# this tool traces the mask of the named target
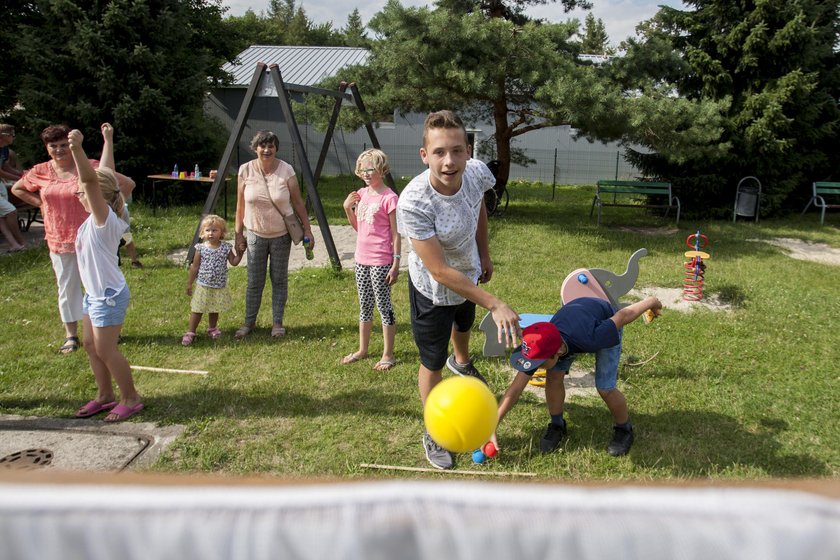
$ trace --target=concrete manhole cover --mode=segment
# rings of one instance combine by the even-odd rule
[[[0,458],[0,468],[23,470],[31,470],[51,464],[53,457],[53,452],[47,449],[35,449],[33,448],[15,452]]]

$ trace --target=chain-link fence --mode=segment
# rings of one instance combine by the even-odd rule
[[[580,143],[573,149],[527,149],[525,155],[535,162],[527,166],[512,164],[510,179],[521,179],[552,184],[593,184],[600,179],[633,180],[641,173],[624,159],[622,150],[608,149],[595,145],[590,149],[585,148],[586,144]],[[356,156],[366,149],[372,147],[371,141],[358,140],[359,134],[347,135],[337,131],[329,144],[321,174],[327,176],[354,173]],[[382,148],[388,155],[394,177],[413,177],[426,169],[419,156],[419,146],[396,145],[380,140]],[[323,145],[323,134],[301,129],[307,156],[311,169],[315,171]],[[292,143],[281,138],[281,143],[278,157],[290,163],[299,171],[300,161]],[[236,166],[255,157],[249,150],[240,148]]]

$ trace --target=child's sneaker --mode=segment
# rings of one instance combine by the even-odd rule
[[[191,331],[187,331],[183,336],[181,340],[182,345],[187,346],[191,345],[194,340],[196,333]]]
[[[567,432],[565,421],[561,426],[550,422],[547,429],[539,443],[539,448],[541,453],[549,453],[557,448],[566,436]]]
[[[211,327],[213,328],[209,328],[208,327],[207,334],[212,340],[216,340],[220,338],[222,334],[221,330],[217,327]]]
[[[473,377],[488,385],[487,381],[476,369],[471,361],[466,364],[461,364],[456,361],[454,352],[448,357],[446,364],[447,368],[454,373],[461,376],[466,376]]]
[[[614,428],[614,435],[612,440],[608,447],[608,453],[612,456],[616,457],[626,455],[630,450],[635,437],[631,426],[630,430],[616,426]]]

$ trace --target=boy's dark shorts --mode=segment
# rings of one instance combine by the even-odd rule
[[[420,361],[423,366],[432,371],[442,370],[446,363],[449,353],[449,342],[451,335],[451,328],[454,324],[458,332],[468,332],[472,327],[475,320],[475,304],[468,300],[458,305],[446,306],[438,306],[415,289],[409,277],[408,285],[409,291],[410,314],[413,336],[420,355]]]

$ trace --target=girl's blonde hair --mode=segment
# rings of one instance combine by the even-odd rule
[[[205,216],[201,222],[199,230],[201,232],[209,226],[213,226],[214,225],[218,226],[221,231],[221,239],[225,238],[227,232],[227,228],[226,221],[221,217],[217,215],[210,214],[210,215]],[[203,240],[203,235],[199,238]]]
[[[124,208],[125,210],[125,201],[122,194],[114,171],[109,168],[101,167],[96,169],[97,178],[102,196],[118,217],[125,220]]]
[[[382,176],[390,172],[390,169],[387,155],[381,150],[372,148],[364,151],[358,156],[355,169],[355,173],[358,177],[362,178],[362,169],[364,169],[365,161]]]

